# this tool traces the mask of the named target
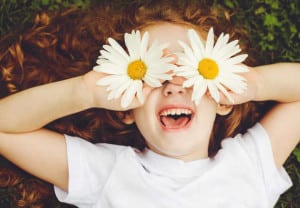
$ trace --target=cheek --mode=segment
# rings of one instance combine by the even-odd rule
[[[149,116],[144,114],[143,110],[135,110],[133,115],[135,120],[135,123],[141,134],[142,134],[146,141],[147,141],[147,138],[151,137],[151,131],[150,129],[152,128],[153,124],[150,119]]]
[[[148,123],[152,121],[155,116],[155,111],[153,105],[149,105],[149,107],[144,106],[140,108],[136,109],[133,110],[133,116],[135,120],[136,123]]]
[[[151,122],[149,110],[143,106],[143,107],[133,110],[133,116],[136,124],[139,129],[142,130],[145,128],[147,128],[147,126],[151,125]]]
[[[137,124],[138,126],[141,121],[141,119],[143,116],[142,110],[138,109],[134,109],[136,110],[133,110],[133,116],[136,124]]]
[[[157,119],[155,107],[157,102],[156,99],[151,99],[155,97],[151,95],[146,98],[144,105],[139,108],[133,110],[133,116],[136,124],[138,128],[145,138],[153,129],[157,128]]]
[[[199,105],[195,108],[197,108],[197,117],[203,120],[203,119],[210,122],[210,120],[214,120],[216,116],[217,110],[217,105],[212,99],[207,97],[208,96],[204,96],[201,101]]]

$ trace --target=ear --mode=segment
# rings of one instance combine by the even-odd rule
[[[232,111],[233,107],[233,105],[229,105],[219,104],[217,106],[217,114],[223,116],[227,115]]]
[[[127,125],[130,125],[134,123],[135,121],[133,114],[133,113],[132,111],[129,111],[125,112],[122,118],[121,118],[123,123]]]

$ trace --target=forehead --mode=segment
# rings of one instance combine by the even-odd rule
[[[188,29],[192,29],[186,25],[179,24],[165,23],[159,23],[157,24],[148,26],[144,28],[143,27],[143,32],[148,32],[149,34],[149,40],[150,44],[154,41],[158,41],[158,43],[169,43],[168,48],[170,51],[175,52],[182,51],[182,47],[178,44],[178,40],[188,43],[187,33]]]

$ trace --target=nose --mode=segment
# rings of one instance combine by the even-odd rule
[[[166,96],[177,94],[184,94],[186,91],[186,89],[182,87],[182,84],[185,79],[183,77],[173,76],[172,80],[169,80],[165,85],[164,83],[163,94]],[[173,59],[170,63],[176,65],[178,61],[178,56],[170,50],[166,48],[166,49],[163,50],[163,56],[166,57],[172,57]]]
[[[166,96],[174,95],[179,94],[185,94],[187,89],[183,88],[182,84],[184,80],[184,78],[180,77],[174,76],[172,80],[168,81],[164,86],[163,90],[163,94]]]

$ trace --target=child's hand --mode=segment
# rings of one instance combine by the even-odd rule
[[[106,76],[106,74],[100,72],[96,72],[92,70],[83,76],[83,78],[84,82],[88,89],[89,93],[91,93],[91,105],[94,107],[102,108],[110,110],[123,111],[136,108],[143,105],[143,103],[140,103],[138,99],[135,97],[129,106],[125,108],[121,106],[121,97],[117,99],[108,100],[108,96],[109,92],[106,90],[107,86],[102,86],[96,85],[97,80],[101,79],[101,78]],[[154,89],[148,86],[144,85],[143,88],[143,94],[145,98],[146,98],[148,94]]]
[[[239,94],[234,93],[230,91],[228,91],[228,92],[233,99],[234,101],[234,103],[230,102],[226,97],[225,95],[221,93],[220,105],[221,104],[230,105],[234,105],[244,103],[253,100],[255,100],[256,96],[259,86],[259,77],[257,72],[254,68],[250,67],[248,67],[249,72],[242,73],[239,75],[243,77],[246,79],[247,87],[245,91],[243,93]]]

